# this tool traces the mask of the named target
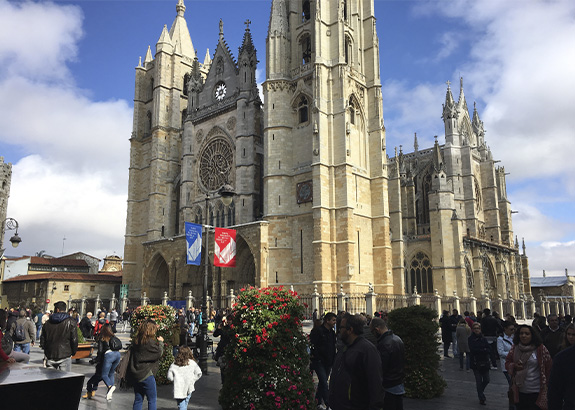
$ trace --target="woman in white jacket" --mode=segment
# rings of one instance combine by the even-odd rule
[[[170,367],[167,374],[168,379],[173,382],[174,399],[176,399],[179,410],[184,410],[188,408],[188,404],[194,389],[195,382],[203,375],[193,356],[191,349],[187,345],[180,348],[175,361]]]

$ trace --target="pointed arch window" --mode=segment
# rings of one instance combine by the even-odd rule
[[[347,0],[343,0],[342,3],[343,11],[343,15],[344,21],[347,21],[348,17],[348,11],[347,4]]]
[[[149,99],[151,99],[153,98],[154,86],[154,78],[151,78],[150,82],[149,95]]]
[[[349,110],[348,108],[349,116],[349,123],[355,125],[356,121],[356,108],[353,99],[353,97],[350,97],[349,104]]]
[[[311,9],[310,0],[303,0],[302,3],[302,22],[306,22],[306,21],[310,20],[311,16]]]
[[[227,226],[231,226],[235,225],[235,207],[233,203],[233,201],[228,208],[227,211]]]
[[[345,60],[346,64],[351,65],[353,61],[352,60],[352,42],[351,38],[347,35],[345,37],[345,51],[344,49],[345,55]]]
[[[184,125],[187,115],[187,109],[183,109],[185,110],[182,110],[181,123],[182,129],[184,126]]]
[[[432,265],[428,256],[423,252],[417,252],[408,266],[406,266],[406,285],[409,292],[413,291],[414,287],[417,287],[418,293],[433,293],[433,284]]]
[[[300,44],[302,56],[302,64],[306,64],[310,62],[311,60],[311,38],[309,34],[305,34],[301,39]]]
[[[195,213],[194,222],[197,224],[203,224],[203,217],[202,210],[199,208],[198,208]]]
[[[422,180],[422,211],[420,220],[422,224],[429,224],[430,218],[429,211],[430,213],[429,204],[429,194],[431,190],[432,184],[432,178],[430,173],[426,173]]]
[[[149,133],[150,133],[152,128],[152,115],[151,111],[147,111],[146,117],[147,115],[146,132]]]
[[[307,123],[309,120],[308,101],[306,97],[305,96],[301,96],[301,97],[298,104],[298,116],[299,124]]]

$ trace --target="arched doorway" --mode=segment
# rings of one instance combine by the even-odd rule
[[[169,287],[169,268],[167,263],[163,257],[158,253],[153,259],[148,270],[148,284],[144,283],[144,288],[148,287],[148,298],[150,298],[150,303],[160,303],[164,291],[168,291]]]

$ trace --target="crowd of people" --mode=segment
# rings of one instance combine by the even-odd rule
[[[453,357],[459,357],[460,370],[472,370],[476,380],[476,389],[480,404],[486,405],[485,390],[490,381],[490,370],[498,370],[497,358],[500,360],[499,367],[509,383],[509,409],[525,410],[529,409],[554,410],[575,409],[575,398],[571,389],[575,384],[566,384],[573,381],[573,376],[568,377],[573,371],[566,371],[565,363],[573,363],[575,338],[575,328],[570,315],[560,316],[552,313],[546,318],[537,313],[531,325],[517,323],[514,317],[507,314],[504,321],[497,313],[485,308],[479,318],[472,312],[464,312],[464,316],[460,316],[455,308],[452,312],[444,311],[440,321],[444,358],[450,358],[448,348],[452,348]]]
[[[458,358],[460,371],[473,371],[479,403],[485,406],[487,399],[485,391],[490,381],[490,371],[501,370],[509,383],[509,409],[560,410],[575,409],[575,327],[569,315],[536,316],[531,325],[517,323],[509,314],[502,320],[497,313],[485,308],[477,318],[472,312],[444,311],[439,320],[445,358]],[[388,327],[387,312],[376,312],[373,318],[363,314],[337,313],[328,312],[320,316],[316,309],[313,315],[314,325],[309,335],[310,351],[310,368],[317,376],[318,382],[315,397],[317,409],[350,410],[374,409],[403,410],[405,366],[405,349],[403,341]],[[93,398],[101,381],[106,385],[106,399],[111,401],[115,388],[115,372],[125,354],[119,353],[123,346],[116,334],[120,323],[124,332],[129,324],[131,313],[128,309],[120,315],[114,310],[89,312],[81,319],[75,309],[67,309],[66,302],[56,302],[53,312],[32,313],[29,309],[0,310],[0,361],[28,363],[31,347],[38,343],[44,353],[43,366],[67,371],[71,370],[72,359],[78,348],[78,329],[84,338],[98,345],[96,356],[91,362],[97,366],[87,383],[84,399]],[[229,340],[229,310],[212,311],[206,320],[197,309],[178,310],[176,314],[177,340],[173,340],[175,359],[166,376],[173,382],[173,394],[179,409],[187,408],[195,383],[202,375],[188,343],[205,320],[214,323],[214,337],[221,337],[213,357],[220,367],[223,384],[226,364],[224,350]],[[141,409],[145,398],[149,409],[155,409],[157,396],[155,377],[163,350],[163,338],[157,335],[158,328],[154,320],[145,320],[136,331],[126,366],[126,376],[134,390],[134,409]]]

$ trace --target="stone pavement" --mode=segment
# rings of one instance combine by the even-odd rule
[[[507,382],[500,369],[490,371],[491,383],[486,387],[487,405],[482,407],[478,402],[473,372],[460,371],[458,359],[443,359],[441,363],[441,373],[447,383],[447,388],[441,397],[429,400],[404,399],[404,408],[408,410],[459,410],[472,409],[495,410],[507,410]],[[218,397],[221,384],[219,369],[210,357],[208,361],[208,375],[201,378],[196,384],[188,408],[200,410],[209,409],[222,409],[218,402]],[[102,381],[94,399],[82,399],[78,410],[106,409],[111,410],[130,409],[133,403],[134,395],[132,390],[116,390],[110,403],[105,400],[106,388]],[[176,403],[172,396],[172,385],[158,387],[158,395],[157,406],[158,410],[171,409],[177,409]],[[72,363],[72,372],[84,374],[87,382],[95,370],[95,366],[89,364],[86,358],[77,363]],[[31,350],[31,363],[42,365],[42,350],[35,346]],[[129,338],[129,333],[117,333],[125,346]],[[310,326],[306,324],[303,329],[309,333]],[[143,409],[148,408],[145,402]],[[214,345],[218,344],[215,338]]]

